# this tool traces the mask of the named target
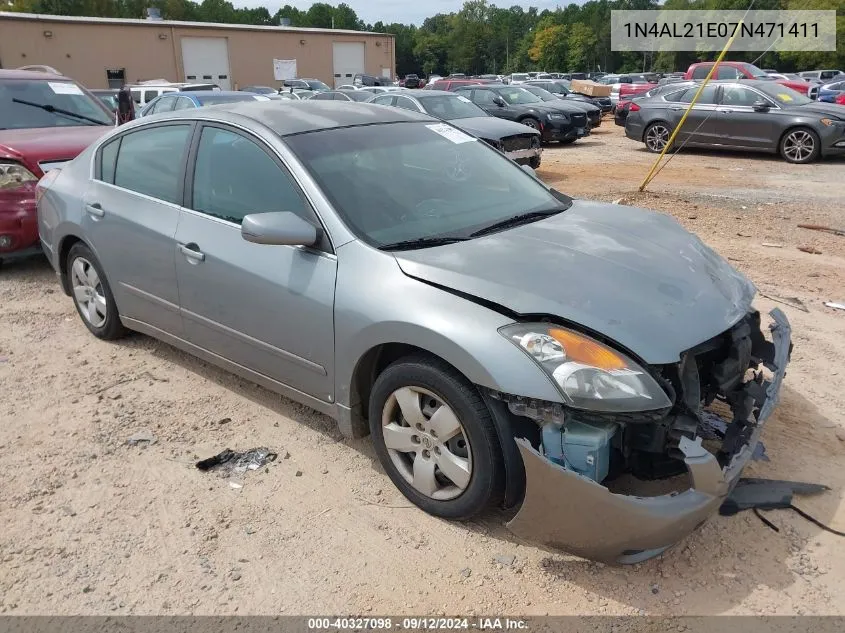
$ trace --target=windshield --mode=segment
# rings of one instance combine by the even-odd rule
[[[329,86],[321,81],[317,80],[308,80],[304,82],[309,86],[310,89],[315,90],[330,90]]]
[[[512,74],[511,77],[513,80],[520,81],[526,81],[530,78],[528,74]]]
[[[537,96],[544,101],[555,101],[559,99],[556,96],[550,92],[540,87],[536,86],[526,86],[526,90]]]
[[[68,81],[12,80],[0,80],[0,128],[9,129],[49,128],[54,127],[105,125],[114,125],[113,115],[107,111],[100,101],[86,94],[76,83]]]
[[[501,88],[496,90],[496,93],[504,99],[509,104],[530,104],[539,103],[542,101],[540,98],[524,89],[515,87],[513,88]]]
[[[759,68],[751,64],[742,64],[743,70],[750,76],[757,79],[765,78],[769,78],[769,75]]]
[[[488,116],[486,112],[465,97],[460,95],[453,96],[442,96],[418,97],[418,99],[427,113],[443,120],[450,120],[474,117],[484,117]]]
[[[554,196],[536,179],[484,143],[444,123],[422,123],[412,122],[337,128],[286,137],[286,142],[315,179],[351,230],[365,241],[377,247],[402,241],[452,236],[467,237],[474,232],[511,217],[536,211],[564,210],[569,204]]]
[[[799,106],[815,102],[799,92],[785,86],[778,84],[764,84],[762,85],[754,85],[757,89],[771,97],[778,103],[785,106]]]
[[[249,93],[245,93],[242,95],[213,95],[196,97],[201,104],[206,106],[227,103],[250,101],[255,100],[255,95]]]

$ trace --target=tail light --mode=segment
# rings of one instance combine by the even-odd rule
[[[35,194],[36,204],[40,201],[44,194],[52,185],[60,173],[60,169],[56,168],[49,171],[39,180],[36,186]]]
[[[641,107],[637,104],[633,102],[632,102],[629,107],[629,112],[636,112],[641,110]]]
[[[19,163],[11,161],[0,161],[0,191],[20,188],[39,179],[25,167]]]

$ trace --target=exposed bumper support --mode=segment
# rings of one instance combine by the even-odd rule
[[[655,556],[687,536],[717,510],[739,479],[740,473],[751,457],[765,422],[776,404],[789,359],[791,332],[787,318],[778,308],[771,313],[774,322],[771,328],[774,345],[774,377],[765,390],[766,398],[760,407],[750,439],[722,469],[714,456],[702,447],[700,437],[694,441],[683,437],[679,446],[690,475],[691,488],[681,493],[651,497],[638,497],[612,493],[607,488],[547,460],[522,439],[516,440],[526,471],[525,497],[518,513],[506,526],[517,536],[549,547],[562,549],[583,557],[610,563],[632,564]]]

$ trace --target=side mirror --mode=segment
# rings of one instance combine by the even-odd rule
[[[755,112],[766,112],[770,110],[770,106],[769,103],[763,100],[759,100],[753,103],[752,107]]]
[[[497,106],[501,107],[505,107],[508,105],[502,97],[498,95],[494,97],[493,101]]]
[[[247,215],[243,219],[241,227],[241,233],[244,240],[257,244],[311,246],[317,242],[319,237],[319,230],[315,226],[291,212],[274,212]]]

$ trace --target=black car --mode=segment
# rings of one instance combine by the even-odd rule
[[[408,74],[405,78],[404,83],[404,87],[410,89],[416,89],[420,87],[420,77],[416,74]]]
[[[357,87],[388,86],[392,86],[393,82],[388,78],[369,75],[359,73],[354,76],[352,84]]]
[[[565,80],[531,80],[525,84],[536,86],[544,89],[563,98],[576,101],[586,102],[601,108],[602,113],[610,112],[612,107],[611,101],[609,97],[593,97],[573,92],[569,88],[569,83]]]
[[[372,99],[371,103],[402,108],[413,111],[426,113],[445,121],[465,132],[480,139],[495,148],[517,163],[530,166],[535,169],[540,167],[542,150],[539,131],[523,125],[491,116],[464,96],[453,92],[434,90],[411,92],[390,92],[379,94]]]
[[[564,143],[570,143],[588,134],[587,114],[583,112],[567,114],[557,107],[546,104],[538,97],[518,86],[494,85],[471,85],[458,88],[456,93],[467,97],[489,114],[498,117],[518,122],[533,128],[541,132],[541,137],[544,142],[557,141]]]
[[[567,100],[561,95],[554,94],[540,87],[528,83],[520,85],[520,87],[527,90],[548,104],[556,106],[570,112],[582,111],[586,113],[590,129],[601,126],[602,116],[602,112],[601,108],[585,101]]]

